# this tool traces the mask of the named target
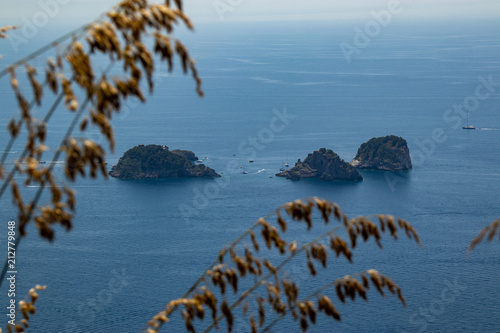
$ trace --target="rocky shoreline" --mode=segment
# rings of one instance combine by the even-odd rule
[[[193,161],[199,160],[193,152],[185,150],[175,150],[169,151],[168,146],[154,145],[140,145],[128,150],[119,160],[117,164],[113,166],[109,174],[111,177],[123,179],[167,178],[195,177],[210,178],[214,178],[221,177],[214,170],[202,164],[195,164]]]
[[[351,166],[360,169],[375,170],[398,171],[406,171],[412,169],[412,164],[406,140],[398,136],[390,135],[391,136],[380,137],[371,139],[360,146],[354,159],[350,162]]]
[[[303,178],[316,178],[323,181],[362,181],[363,179],[357,170],[339,157],[339,156],[330,149],[322,148],[310,154],[309,153],[302,163],[299,159],[293,168],[276,174],[279,177],[285,177],[292,180],[299,180]]]
[[[362,181],[363,178],[357,169],[395,171],[404,171],[412,169],[412,165],[407,142],[401,137],[390,135],[384,137],[372,138],[360,146],[355,157],[350,163],[346,162],[330,149],[323,148],[308,154],[303,161],[299,159],[293,168],[279,172],[275,175],[296,181],[305,178],[314,178],[324,181],[348,181],[355,182]],[[168,147],[163,145],[139,145],[126,151],[109,173],[111,177],[123,179],[168,178],[194,177],[213,178],[222,177],[212,169],[204,165],[192,151],[178,149],[170,151]]]

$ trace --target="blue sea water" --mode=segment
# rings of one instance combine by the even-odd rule
[[[68,233],[58,228],[54,244],[39,239],[33,227],[17,251],[17,290],[21,296],[37,283],[49,286],[40,293],[37,312],[30,321],[34,332],[138,332],[168,301],[180,297],[217,256],[220,249],[228,244],[258,220],[285,202],[314,195],[337,202],[349,216],[387,213],[406,219],[418,230],[424,248],[402,237],[396,243],[386,236],[383,251],[369,243],[356,249],[353,266],[331,258],[327,273],[309,281],[303,264],[292,264],[288,269],[304,291],[313,290],[327,281],[374,267],[400,284],[408,304],[403,308],[393,296],[380,297],[372,291],[368,300],[336,306],[343,316],[340,323],[321,316],[312,332],[500,332],[500,244],[483,244],[466,257],[466,248],[481,228],[500,216],[500,32],[498,21],[475,24],[390,25],[347,63],[339,45],[343,42],[353,44],[353,24],[333,24],[326,22],[288,23],[201,25],[195,35],[183,35],[204,79],[205,99],[195,97],[193,81],[176,70],[172,75],[161,70],[156,79],[156,90],[145,105],[131,103],[114,119],[116,148],[107,161],[112,166],[127,149],[139,144],[164,144],[173,149],[190,149],[208,165],[224,175],[218,181],[202,179],[143,180],[79,180],[76,185],[78,204],[73,230]],[[407,139],[415,168],[408,173],[362,172],[363,183],[325,183],[309,180],[294,182],[273,176],[286,160],[291,164],[323,146],[332,149],[346,161],[352,160],[360,144],[371,138],[391,134]],[[453,112],[455,104],[472,103],[479,85],[481,93],[490,95],[474,106],[469,122],[480,130],[463,131],[464,116]],[[56,145],[70,118],[62,109],[49,124],[49,144]],[[4,129],[15,107],[4,78],[0,90],[3,101],[1,127]],[[16,213],[7,195],[0,202],[2,220],[16,219]],[[299,323],[286,318],[274,327],[274,332],[299,331]],[[25,48],[36,49],[56,35],[47,34]],[[294,227],[291,232],[301,243],[312,237]],[[18,58],[10,49],[2,50],[4,63]],[[1,309],[7,308],[6,283],[0,291]],[[183,327],[177,318],[165,331],[178,332]],[[238,333],[249,331],[238,318],[235,325]],[[492,87],[484,87],[483,80],[496,82]],[[22,151],[21,141],[11,151]],[[27,196],[37,189],[24,188]],[[0,138],[4,143],[8,136],[2,131]],[[5,237],[0,238],[1,248],[5,248]],[[93,132],[90,137],[105,143]],[[6,165],[12,167],[13,153]],[[62,163],[55,164],[61,175]],[[107,65],[101,58],[97,66]]]

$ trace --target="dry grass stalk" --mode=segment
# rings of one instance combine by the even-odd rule
[[[13,30],[18,28],[14,26],[3,26],[5,27],[0,27],[0,38],[2,38],[3,39],[8,37],[9,36],[5,33],[9,31],[9,30]]]
[[[34,315],[36,312],[36,308],[35,304],[39,296],[37,291],[45,290],[47,287],[38,285],[33,288],[29,290],[29,292],[24,299],[18,302],[18,308],[17,310],[20,314],[18,318],[22,316],[23,319],[19,320],[15,320],[18,322],[14,325],[8,324],[6,331],[10,333],[17,332],[21,333],[26,332],[26,330],[29,326],[30,315]],[[0,333],[2,333],[2,329],[0,327]]]
[[[194,333],[193,322],[196,318],[190,308],[192,303],[205,298],[206,293],[211,290],[210,305],[200,300],[197,304],[212,311],[212,320],[203,331],[207,332],[214,328],[219,328],[219,322],[225,318],[228,332],[232,331],[236,308],[242,307],[242,316],[248,317],[249,329],[255,332],[263,329],[267,316],[276,318],[268,327],[272,326],[276,320],[290,313],[298,322],[303,331],[316,323],[318,311],[322,312],[336,320],[340,320],[340,314],[335,308],[332,301],[324,293],[327,289],[334,288],[336,292],[333,296],[341,302],[358,297],[367,300],[367,290],[371,284],[384,297],[386,291],[397,296],[404,306],[405,302],[401,290],[392,280],[372,269],[359,274],[359,279],[353,276],[346,276],[328,284],[303,300],[299,300],[299,289],[296,282],[286,272],[285,265],[294,260],[304,260],[312,278],[318,273],[313,262],[319,262],[323,269],[327,268],[330,250],[337,258],[341,256],[352,262],[354,248],[361,242],[366,242],[372,239],[381,247],[382,234],[389,233],[393,239],[398,239],[398,232],[403,231],[407,237],[420,245],[417,233],[408,222],[388,215],[378,215],[379,224],[374,223],[367,217],[348,218],[335,203],[317,198],[298,200],[286,204],[276,210],[274,224],[272,215],[260,219],[248,230],[228,247],[223,249],[214,263],[190,289],[182,298],[171,302],[148,323],[148,329],[158,332],[180,305],[187,330]],[[324,234],[301,246],[295,241],[286,240],[286,231],[290,222],[304,223],[307,230],[313,229],[314,212],[318,212],[326,226],[336,219],[336,224]],[[267,256],[274,253],[281,257],[281,262],[274,264]],[[251,242],[254,251],[265,257],[258,257],[245,245],[247,240]],[[231,286],[236,299],[226,294],[227,285]],[[349,242],[345,241],[338,233],[343,230],[348,234]],[[242,285],[248,285],[248,281],[253,281],[250,288],[243,290],[237,288]],[[261,242],[265,244],[266,249],[265,253],[259,251]],[[254,312],[258,314],[258,323],[253,316]],[[322,244],[325,240],[329,241],[329,246]],[[164,316],[161,320],[156,319],[159,315]]]
[[[24,127],[27,137],[25,148],[16,165],[9,173],[0,192],[0,196],[10,186],[17,207],[21,235],[25,236],[26,224],[33,220],[38,228],[42,237],[51,240],[55,237],[51,224],[60,223],[67,229],[71,228],[76,198],[70,189],[60,190],[52,173],[52,167],[38,164],[47,148],[44,144],[48,128],[47,123],[61,101],[69,111],[75,112],[74,122],[78,122],[81,132],[88,130],[89,124],[96,126],[108,141],[110,150],[114,149],[114,137],[111,123],[112,115],[120,111],[125,99],[134,97],[144,102],[145,98],[140,85],[146,80],[150,91],[154,89],[153,75],[156,69],[154,54],[160,55],[160,62],[165,62],[169,71],[173,71],[173,59],[180,58],[184,73],[191,73],[196,84],[196,92],[202,97],[201,82],[195,64],[184,45],[170,35],[176,25],[182,24],[193,31],[193,25],[182,9],[182,0],[162,3],[150,3],[145,0],[138,1],[126,0],[121,2],[100,20],[86,26],[76,32],[65,48],[59,47],[56,59],[48,59],[43,83],[38,79],[36,69],[30,64],[31,60],[42,55],[46,47],[9,67],[7,72],[1,71],[0,77],[7,73],[20,110],[20,118],[11,120],[8,127],[12,140],[6,145],[10,147]],[[107,176],[105,164],[106,149],[89,140],[79,141],[71,138],[72,129],[52,160],[62,153],[66,154],[65,175],[68,180],[73,181],[79,176],[89,176],[94,178],[100,175]],[[39,194],[29,203],[25,203],[19,193],[17,182],[13,179],[16,173],[24,176],[27,184],[36,183],[42,190],[47,185],[52,193],[52,206],[38,207]],[[124,76],[109,79],[104,75],[96,75],[91,58],[96,52],[109,56],[111,63],[122,63]],[[42,120],[36,119],[31,110],[34,104],[42,105],[45,96],[58,95],[47,117]],[[28,84],[31,88],[31,104],[25,94],[17,77],[18,68],[25,65]],[[150,51],[143,41],[152,35],[156,44]],[[0,176],[7,174],[2,166],[6,157],[5,153],[0,162]],[[0,38],[7,31],[15,27],[7,26],[0,29]],[[89,115],[79,120],[85,110]],[[85,101],[78,100],[80,95],[86,97]],[[69,68],[71,78],[65,75]],[[86,102],[92,104],[88,110]]]
[[[500,241],[500,219],[498,219],[492,222],[492,223],[481,230],[477,237],[473,239],[468,248],[468,253],[471,251],[479,244],[483,241],[485,237],[488,242],[492,241],[496,234],[498,233],[499,237],[499,243]]]

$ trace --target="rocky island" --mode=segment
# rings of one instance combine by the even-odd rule
[[[220,177],[214,170],[202,164],[194,164],[193,161],[199,160],[193,152],[185,150],[172,150],[171,152],[167,146],[157,145],[140,145],[126,151],[117,164],[112,167],[109,175],[116,178],[127,179],[160,178],[199,177],[205,177],[209,178]]]
[[[302,178],[317,178],[324,181],[362,181],[363,179],[357,170],[349,164],[341,159],[338,155],[331,150],[322,148],[309,154],[304,161],[298,161],[293,168],[276,174],[276,176],[283,177],[293,180],[299,180]]]
[[[353,167],[361,169],[382,170],[394,171],[407,170],[412,168],[411,160],[406,140],[400,137],[392,135],[376,138],[371,139],[360,146],[354,159],[350,163]]]

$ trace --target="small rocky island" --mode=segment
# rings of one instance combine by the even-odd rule
[[[394,171],[407,170],[412,168],[411,160],[406,140],[400,137],[392,135],[383,137],[373,138],[361,145],[354,159],[350,163],[353,167],[361,169],[382,170]]]
[[[341,159],[338,155],[331,150],[322,148],[309,154],[302,163],[299,159],[293,168],[276,174],[276,176],[283,177],[293,180],[299,180],[302,178],[317,178],[324,181],[362,181],[363,179],[357,170],[349,164]]]
[[[205,177],[209,178],[220,177],[214,170],[202,164],[195,164],[194,161],[199,160],[193,152],[185,150],[172,150],[171,152],[167,146],[157,145],[140,145],[126,151],[117,164],[112,167],[109,175],[116,178],[127,179],[162,178],[195,177]]]

